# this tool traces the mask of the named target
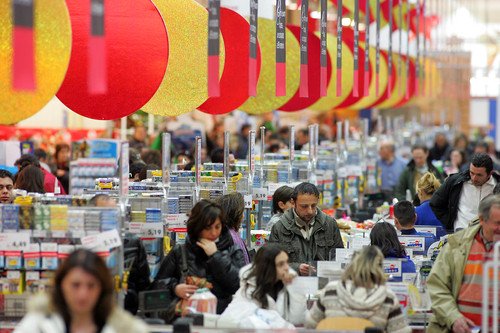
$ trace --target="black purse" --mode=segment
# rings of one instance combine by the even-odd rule
[[[172,292],[173,293],[171,302],[170,300],[170,305],[167,311],[160,313],[160,318],[164,320],[166,324],[170,324],[174,322],[178,318],[180,317],[176,312],[177,303],[181,300],[175,293],[175,285]],[[185,243],[181,247],[181,254],[182,258],[181,267],[181,277],[179,283],[185,283],[188,273],[188,267],[187,263],[186,254]]]

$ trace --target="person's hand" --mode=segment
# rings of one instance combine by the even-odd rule
[[[303,276],[308,276],[310,275],[310,271],[313,272],[317,271],[316,270],[315,267],[307,264],[300,264],[299,269],[299,274]]]
[[[203,249],[207,256],[211,256],[217,252],[217,247],[215,242],[207,240],[208,239],[200,239],[196,244]]]
[[[283,283],[284,284],[286,285],[292,283],[293,280],[296,276],[296,274],[293,274],[287,271],[288,272],[284,273],[282,277],[280,278]]]
[[[179,298],[186,299],[187,299],[199,288],[193,285],[190,285],[182,283],[183,284],[178,284],[175,288],[175,293]]]
[[[66,171],[61,169],[58,169],[56,172],[56,176],[59,177],[63,177],[66,173]]]
[[[471,332],[471,328],[475,326],[474,322],[469,319],[465,317],[460,317],[453,323],[452,330],[455,333],[469,333]]]

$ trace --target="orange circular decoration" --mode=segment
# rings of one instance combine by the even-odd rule
[[[102,120],[116,119],[129,115],[142,107],[154,94],[162,81],[167,66],[168,50],[168,43],[166,30],[162,19],[156,7],[148,0],[106,0],[105,5],[105,37],[107,57],[107,92],[103,94],[90,94],[87,81],[88,55],[90,24],[90,1],[74,0],[67,0],[73,32],[73,44],[68,72],[57,96],[68,108],[86,117]]]
[[[224,68],[220,82],[220,97],[209,97],[198,109],[203,112],[210,114],[222,114],[230,112],[236,109],[248,99],[249,95],[249,24],[244,18],[234,11],[226,8],[221,8],[220,15],[220,30],[224,39],[225,53],[225,61]],[[257,79],[260,71],[261,60],[259,44],[257,44]]]
[[[11,11],[11,1],[0,1],[0,124],[14,124],[33,115],[45,106],[55,95],[64,79],[69,62],[71,50],[71,26],[67,7],[64,0],[34,1],[34,67],[35,91],[24,91],[14,90],[12,86],[13,70],[13,25]]]
[[[321,40],[316,35],[309,31],[308,36],[308,70],[309,90],[308,88],[309,96],[307,97],[300,97],[299,90],[298,88],[294,96],[286,103],[277,110],[283,111],[296,111],[304,109],[312,105],[320,99],[320,72],[321,68],[320,64]],[[298,26],[289,25],[287,26],[300,43],[300,34],[301,28]],[[330,58],[327,54],[327,85],[331,78],[331,73],[332,71]]]

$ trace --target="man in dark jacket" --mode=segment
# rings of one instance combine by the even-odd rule
[[[473,156],[468,170],[449,176],[446,181],[436,192],[430,200],[430,206],[436,216],[450,233],[456,230],[466,228],[470,222],[477,217],[479,204],[481,200],[493,192],[494,187],[500,181],[500,177],[493,168],[493,161],[487,154],[482,153],[473,155]]]
[[[312,261],[323,260],[329,260],[331,250],[335,248],[343,248],[343,244],[339,229],[335,220],[327,215],[317,208],[319,197],[319,190],[312,184],[303,182],[294,189],[292,196],[294,207],[286,211],[279,220],[272,228],[269,243],[277,243],[288,253],[290,265],[294,270],[298,271],[300,275],[308,275],[315,269],[311,266]]]
[[[408,164],[401,174],[399,179],[399,183],[396,187],[396,198],[401,201],[406,199],[406,191],[410,190],[412,199],[416,197],[416,184],[423,175],[428,172],[432,172],[438,180],[443,181],[444,175],[431,164],[428,160],[428,148],[424,145],[414,145],[412,148],[412,153],[413,159]]]

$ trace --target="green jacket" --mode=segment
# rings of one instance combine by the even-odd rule
[[[281,216],[280,220],[273,225],[269,241],[271,243],[276,243],[286,251],[289,257],[290,266],[298,272],[300,264],[315,261],[320,261],[329,260],[330,252],[333,248],[343,248],[343,244],[339,229],[335,220],[318,209],[316,214],[312,232],[309,240],[305,239],[296,223],[293,209],[289,209]]]
[[[432,303],[432,312],[433,312],[427,332],[429,333],[438,332],[451,332],[452,326],[455,321],[462,316],[458,308],[457,301],[462,284],[464,269],[474,238],[481,228],[481,224],[475,224],[448,237],[448,241],[439,254],[434,264],[427,283]]]

